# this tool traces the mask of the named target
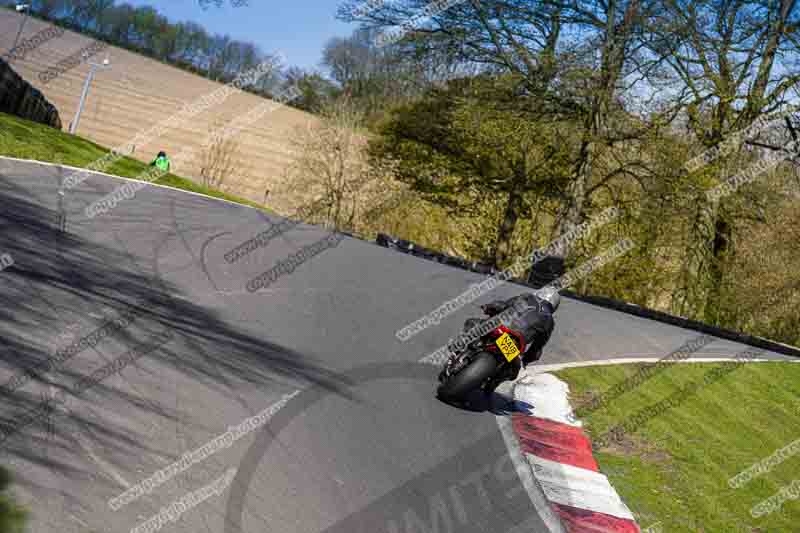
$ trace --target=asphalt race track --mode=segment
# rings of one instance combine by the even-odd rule
[[[449,531],[536,532],[545,530],[512,467],[495,417],[508,415],[501,397],[478,411],[457,410],[433,398],[437,368],[417,361],[446,343],[469,316],[479,316],[478,304],[519,293],[520,287],[504,286],[402,344],[394,332],[481,280],[481,276],[346,238],[254,294],[245,285],[280,260],[328,235],[319,228],[301,225],[231,265],[222,255],[267,227],[267,217],[252,209],[165,188],[147,187],[106,214],[87,220],[84,208],[125,181],[96,175],[66,193],[60,209],[58,187],[69,170],[0,159],[0,253],[10,253],[15,264],[0,273],[0,336],[2,340],[2,383],[125,313],[134,312],[134,321],[3,397],[2,415],[7,422],[140,344],[152,344],[150,351],[2,442],[2,464],[12,465],[21,502],[34,510],[30,531],[41,533],[127,533],[174,501],[237,468],[230,487],[186,512],[163,529],[176,532],[340,533]],[[543,363],[664,355],[701,334],[572,301],[564,301]],[[290,394],[295,394],[263,428],[244,436],[115,512],[108,500]],[[720,340],[705,347],[698,356],[732,356],[746,347]],[[59,209],[66,213],[66,235],[58,231]]]

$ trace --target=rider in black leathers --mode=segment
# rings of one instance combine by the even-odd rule
[[[548,341],[554,328],[554,321],[553,316],[560,304],[560,296],[557,290],[551,287],[545,287],[533,293],[525,293],[506,300],[497,300],[482,306],[481,309],[490,317],[499,314],[516,303],[523,302],[525,306],[523,311],[510,322],[507,327],[522,334],[527,348],[521,357],[523,366],[539,360],[542,353],[542,349]],[[464,325],[464,331],[468,331],[484,319],[472,318],[466,321]],[[515,369],[512,376],[506,378],[511,380],[516,379],[519,369]]]

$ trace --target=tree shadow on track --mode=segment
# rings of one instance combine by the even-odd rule
[[[4,371],[0,386],[0,423],[7,425],[42,401],[41,390],[54,388],[69,392],[70,387],[98,367],[167,330],[173,338],[143,358],[148,367],[165,367],[189,379],[224,388],[229,380],[277,389],[288,381],[306,383],[352,398],[349,381],[311,362],[309,357],[250,334],[222,318],[220,314],[178,297],[178,289],[158,277],[158,243],[154,243],[154,257],[142,259],[115,248],[59,232],[57,210],[47,207],[15,183],[0,175],[0,252],[12,255],[15,264],[0,272],[0,364]],[[135,432],[98,423],[89,413],[71,411],[69,417],[84,428],[107,449],[148,451],[146,442]],[[100,382],[86,394],[95,405],[123,404],[139,410],[140,414],[175,418],[176,413],[168,407]],[[70,466],[42,456],[36,443],[45,437],[31,435],[35,423],[0,445],[3,451],[51,469],[60,469],[66,475],[75,475]],[[87,347],[44,374],[41,369],[58,350],[78,341],[126,313],[136,315],[132,323],[101,339],[94,348]],[[70,446],[69,426],[54,424],[55,436],[65,448]],[[56,337],[72,323],[80,332],[68,342]],[[9,379],[27,372],[30,377],[21,387],[8,387]]]

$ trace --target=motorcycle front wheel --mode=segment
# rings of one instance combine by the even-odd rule
[[[472,359],[467,366],[452,376],[437,388],[437,396],[441,399],[447,401],[464,401],[470,392],[478,389],[490,378],[494,376],[497,371],[498,363],[494,355],[487,352],[481,352]]]

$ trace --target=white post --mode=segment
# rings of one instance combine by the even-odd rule
[[[29,15],[29,4],[16,4],[16,11],[24,13],[18,32],[15,38],[14,44],[11,50],[15,51],[25,23]]]
[[[110,68],[108,57],[103,62],[102,66],[94,63],[90,63],[91,67],[90,72],[89,72],[85,81],[78,108],[76,112],[75,117],[71,123],[69,133],[74,135],[77,130],[80,116],[84,106],[86,97],[88,93],[89,87],[94,77],[97,68]]]

